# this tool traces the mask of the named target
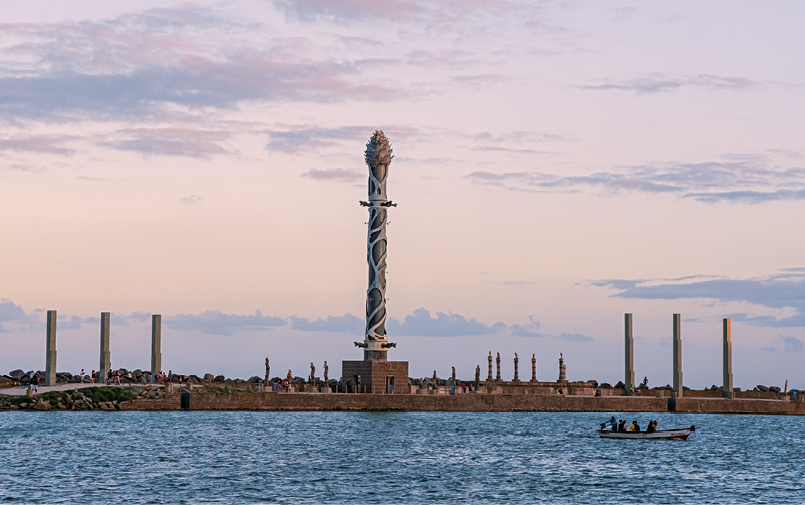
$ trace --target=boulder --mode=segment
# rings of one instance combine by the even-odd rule
[[[142,370],[138,369],[137,369],[132,372],[132,376],[135,377],[139,377],[143,375],[143,374]]]
[[[616,382],[615,388],[625,388],[625,384],[621,381],[620,380],[617,384]]]
[[[225,376],[221,375],[219,375],[214,377],[214,382],[223,382],[226,380]]]
[[[208,373],[204,375],[204,380],[209,383],[214,382],[215,382],[215,376],[212,374]]]
[[[607,389],[612,388],[611,384],[604,382],[606,383],[601,383],[600,386],[601,388],[605,388]]]
[[[254,383],[258,383],[262,381],[262,380],[260,377],[256,376],[252,376],[249,380],[249,382]]]
[[[40,399],[37,403],[33,405],[33,409],[35,410],[42,411],[46,411],[51,409],[51,405],[48,401],[42,400]]]
[[[762,385],[758,385],[756,386],[757,390],[758,390],[762,392],[768,392],[771,390],[767,387]]]
[[[19,369],[9,372],[9,374],[7,374],[15,380],[19,381],[25,374],[24,370]]]
[[[781,388],[774,386],[772,386],[768,388],[770,392],[772,392],[776,394],[778,394],[781,392]]]

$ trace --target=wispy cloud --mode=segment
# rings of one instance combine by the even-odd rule
[[[511,190],[546,192],[580,191],[587,188],[600,190],[603,194],[614,195],[630,192],[652,194],[669,194],[706,203],[730,202],[735,203],[761,203],[774,200],[793,199],[805,199],[805,168],[771,169],[766,167],[766,160],[762,157],[736,161],[651,165],[636,166],[624,171],[598,172],[587,175],[561,175],[542,172],[525,171],[496,173],[487,171],[472,172],[466,178],[479,185],[495,186]],[[736,192],[735,188],[752,188]]]
[[[213,131],[188,128],[133,128],[118,130],[99,142],[100,145],[114,149],[137,152],[144,155],[158,155],[181,156],[208,159],[216,155],[233,154],[234,150],[225,148],[223,143],[232,137],[232,133],[227,131]]]
[[[568,341],[573,342],[578,342],[593,341],[596,340],[592,337],[586,336],[582,334],[578,333],[572,333],[562,332],[557,338]]]
[[[334,169],[312,169],[302,174],[303,177],[305,177],[317,180],[344,182],[353,182],[357,180],[365,178],[366,174],[358,172],[354,170],[336,168]]]
[[[290,316],[291,323],[291,327],[296,330],[305,331],[315,331],[346,332],[358,335],[363,333],[364,325],[364,320],[355,316],[350,313],[347,313],[342,316],[328,316],[325,318],[319,318],[312,320],[295,316]]]
[[[259,310],[250,315],[227,314],[217,310],[208,310],[198,314],[180,314],[173,316],[163,317],[162,322],[169,328],[182,331],[196,331],[201,333],[227,336],[232,335],[239,331],[264,331],[272,328],[286,325],[288,323],[281,317],[264,316]]]
[[[406,316],[402,322],[393,318],[389,319],[386,326],[390,335],[419,336],[467,336],[495,334],[505,328],[505,324],[500,322],[489,325],[479,322],[472,318],[468,319],[459,314],[447,314],[440,312],[436,312],[436,317],[432,317],[429,311],[423,308],[419,308],[410,315]]]
[[[707,74],[701,74],[690,76],[677,76],[655,73],[648,76],[613,82],[607,82],[600,84],[577,86],[582,89],[605,91],[615,90],[633,92],[639,94],[664,93],[676,91],[686,87],[695,87],[715,91],[729,90],[736,91],[741,91],[760,86],[757,82],[741,77],[726,77]]]
[[[74,149],[65,145],[77,139],[77,136],[50,134],[17,134],[6,138],[0,138],[0,151],[4,150],[24,152],[31,152],[64,155],[68,156],[76,153]]]
[[[619,298],[667,300],[704,298],[718,300],[722,302],[743,302],[776,309],[793,308],[797,312],[792,316],[779,319],[770,315],[749,315],[745,313],[728,314],[733,320],[763,327],[805,327],[805,273],[796,267],[763,278],[741,279],[717,278],[692,282],[665,282],[653,280],[610,280],[593,282],[596,286],[613,288],[619,292],[611,296]]]
[[[191,196],[184,197],[179,200],[179,203],[188,208],[193,206],[203,201],[205,197],[198,195],[189,195]]]
[[[365,83],[358,61],[331,55],[312,41],[301,38],[272,37],[265,34],[273,31],[252,21],[229,18],[202,7],[185,6],[171,9],[154,9],[113,19],[49,24],[7,24],[0,26],[0,44],[7,64],[0,68],[0,112],[7,119],[63,121],[82,120],[86,118],[113,120],[137,118],[157,118],[187,110],[210,108],[235,110],[243,101],[288,102],[330,102],[348,100],[389,100],[390,89],[374,81]]]
[[[324,18],[330,18],[344,20],[381,19],[385,21],[404,21],[413,18],[422,12],[422,8],[413,2],[402,0],[273,0],[274,6],[290,17],[302,20],[309,21]]]

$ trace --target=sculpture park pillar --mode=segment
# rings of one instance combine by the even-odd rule
[[[673,369],[672,373],[673,379],[673,393],[675,397],[679,398],[683,397],[682,357],[681,328],[681,314],[673,314]]]
[[[497,369],[496,378],[497,382],[502,380],[501,375],[501,358],[499,353],[498,351],[496,358],[496,363]]]
[[[559,375],[558,382],[567,382],[566,371],[566,365],[564,364],[563,355],[564,354],[560,353],[559,364]]]
[[[105,383],[111,368],[110,359],[110,345],[109,341],[110,335],[110,312],[102,312],[100,320],[100,365],[97,374],[97,382],[101,384]]]
[[[383,132],[377,130],[366,145],[365,161],[369,168],[368,201],[360,203],[369,209],[367,248],[367,259],[369,267],[369,283],[367,291],[365,340],[363,344],[365,361],[381,360],[386,361],[389,346],[385,327],[386,317],[386,279],[387,237],[386,233],[387,223],[387,210],[394,205],[387,197],[386,186],[389,166],[393,157],[390,144]]]
[[[532,367],[532,371],[531,382],[537,382],[537,380],[536,365],[537,361],[535,357],[535,354],[532,354],[532,360],[531,358]]]
[[[624,318],[625,340],[625,366],[624,393],[627,395],[632,395],[634,390],[635,383],[634,360],[633,322],[633,315],[630,313],[626,313]]]
[[[359,377],[366,392],[382,394],[408,394],[408,361],[387,361],[388,348],[396,347],[395,343],[389,343],[385,326],[387,315],[386,307],[387,227],[387,216],[389,208],[397,206],[388,199],[386,188],[389,166],[393,158],[391,146],[383,131],[377,130],[366,145],[364,159],[369,168],[368,191],[368,201],[360,201],[361,205],[369,209],[367,244],[368,284],[365,309],[366,315],[365,337],[363,342],[355,342],[356,346],[363,349],[363,361],[342,361],[342,379],[357,382]]]
[[[488,374],[487,381],[492,381],[493,379],[493,364],[492,366],[493,359],[491,351],[489,352],[488,361]]]
[[[724,318],[723,322],[723,394],[724,398],[733,398],[733,384],[732,361],[731,325],[731,318]]]
[[[152,333],[151,360],[151,384],[155,383],[157,374],[161,372],[162,368],[161,361],[161,314],[152,314]]]
[[[47,311],[46,342],[46,356],[45,379],[45,386],[56,386],[56,367],[57,363],[56,348],[57,311],[53,310]]]
[[[515,353],[514,362],[514,375],[513,382],[519,382],[519,358],[517,354],[518,353]]]

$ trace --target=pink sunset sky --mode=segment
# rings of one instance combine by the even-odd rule
[[[511,378],[515,351],[524,362],[536,353],[540,380],[556,380],[558,353],[563,352],[570,380],[623,380],[623,313],[634,313],[636,376],[654,386],[671,382],[672,313],[682,313],[684,385],[697,389],[721,383],[721,318],[732,317],[735,386],[749,388],[759,384],[805,388],[805,168],[802,123],[805,112],[803,2],[523,2],[503,0],[275,0],[184,3],[161,0],[135,2],[79,1],[1,2],[0,48],[0,372],[45,368],[44,310],[58,310],[58,369],[76,372],[99,367],[99,312],[112,312],[111,365],[130,369],[150,367],[150,313],[163,314],[163,366],[176,372],[244,377],[263,374],[263,358],[270,357],[273,375],[307,375],[310,362],[329,361],[331,378],[339,376],[341,359],[360,359],[367,280],[366,231],[364,146],[375,129],[383,129],[395,150],[387,189],[398,206],[390,211],[388,277],[390,359],[409,360],[411,376],[449,375],[451,365],[468,381],[490,351],[502,353],[504,377]]]

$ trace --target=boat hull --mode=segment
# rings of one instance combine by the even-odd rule
[[[599,437],[613,439],[635,439],[658,440],[687,440],[692,430],[690,427],[684,429],[664,430],[656,431],[651,433],[643,432],[616,432],[609,430],[598,430]]]

